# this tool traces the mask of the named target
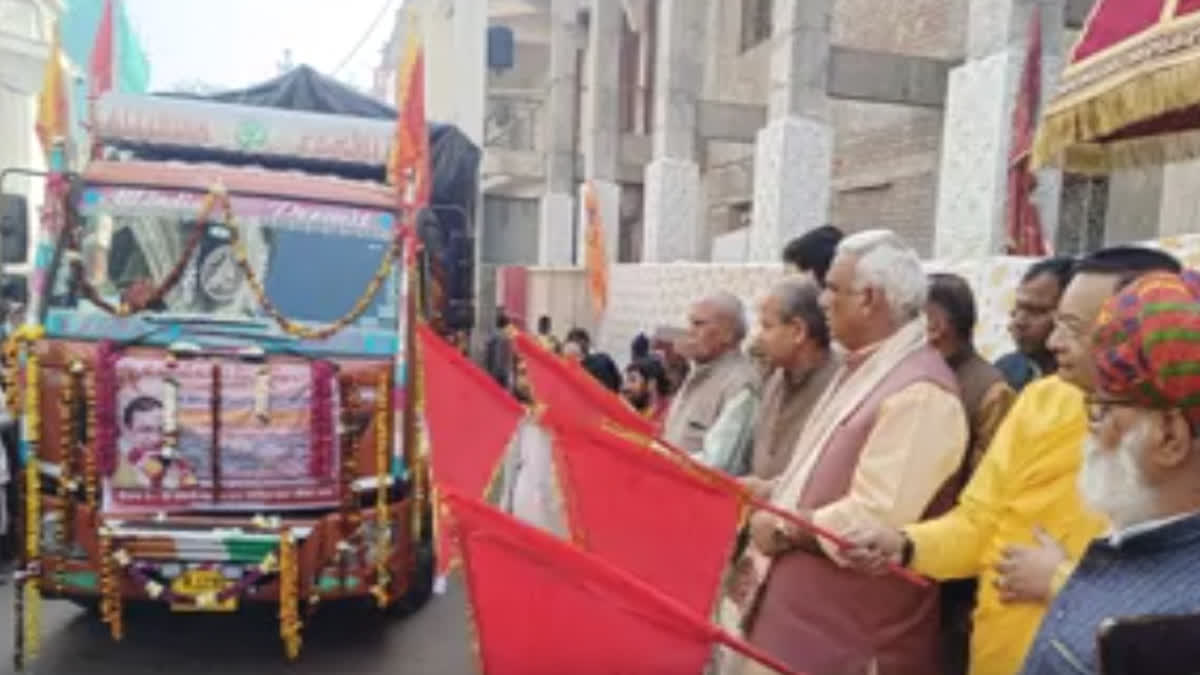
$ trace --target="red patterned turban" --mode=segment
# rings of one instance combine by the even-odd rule
[[[1093,337],[1093,352],[1097,362],[1099,388],[1104,394],[1151,408],[1182,410],[1195,429],[1200,427],[1200,272],[1186,270],[1181,274],[1155,273],[1142,277],[1107,301],[1100,314]]]

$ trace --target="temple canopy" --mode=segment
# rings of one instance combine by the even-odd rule
[[[1033,152],[1035,165],[1051,164],[1079,173],[1105,173],[1122,168],[1159,164],[1200,156],[1200,38],[1200,0],[1099,0],[1068,60],[1057,94],[1044,109]]]

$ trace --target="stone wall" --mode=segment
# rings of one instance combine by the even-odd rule
[[[831,222],[847,231],[873,227],[885,227],[895,230],[911,242],[923,256],[932,254],[938,166],[943,116],[939,110],[906,106],[841,100],[834,102],[835,144]]]
[[[599,323],[590,312],[583,272],[579,269],[530,269],[530,314],[551,313],[557,332],[564,333],[572,324],[592,328],[594,342],[620,362],[628,358],[629,343],[640,332],[650,332],[660,326],[684,326],[688,304],[716,290],[725,290],[738,295],[746,305],[753,327],[755,302],[785,273],[781,265],[675,263],[671,264],[617,265],[610,269],[609,310]],[[951,272],[963,276],[973,288],[980,317],[975,336],[976,346],[984,356],[993,359],[1013,349],[1006,326],[1020,276],[1032,259],[997,256],[988,258],[953,261],[927,261],[926,270]],[[1174,253],[1187,267],[1200,268],[1200,233],[1148,242]]]
[[[837,0],[834,6],[832,41],[837,45],[891,53],[949,59],[961,58],[965,51],[966,21],[968,0],[904,0],[900,1],[860,0]]]

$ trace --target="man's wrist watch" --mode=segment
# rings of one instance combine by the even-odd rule
[[[901,529],[900,534],[903,540],[900,555],[900,565],[904,567],[908,567],[912,560],[915,550],[913,542],[906,532]]]

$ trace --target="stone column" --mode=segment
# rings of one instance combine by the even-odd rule
[[[1006,238],[1007,171],[1012,138],[1012,118],[1029,38],[1028,31],[1030,14],[1035,5],[1041,8],[1042,38],[1042,104],[1050,101],[1063,67],[1065,0],[969,0],[966,63],[951,71],[946,104],[935,228],[935,256],[941,258],[963,258],[993,255],[1003,251]],[[1047,240],[1054,241],[1060,208],[1062,181],[1060,170],[1049,169],[1037,172],[1038,187],[1034,194]]]
[[[699,259],[705,246],[700,234],[704,230],[700,215],[700,171],[696,161],[697,105],[703,81],[704,25],[709,0],[660,0],[657,24],[657,47],[654,97],[653,158],[645,172],[643,260],[647,262],[663,262]]]
[[[575,136],[578,123],[577,107],[578,39],[576,33],[576,2],[569,0],[552,0],[550,15],[550,61],[543,121],[546,132],[545,170],[546,180],[545,192],[541,200],[538,245],[538,264],[545,266],[563,266],[572,264],[572,234],[575,227]]]
[[[583,105],[582,144],[585,180],[590,182],[595,191],[601,220],[604,226],[606,250],[609,261],[616,262],[619,242],[621,188],[617,181],[620,139],[620,57],[617,51],[621,45],[624,16],[621,4],[612,0],[591,0],[590,5],[585,82],[587,94]],[[586,186],[580,185],[576,264],[584,264],[587,220],[583,192]]]
[[[768,124],[757,133],[755,152],[753,206],[749,238],[749,254],[751,261],[777,261],[783,248],[790,239],[827,222],[829,208],[834,134],[828,119],[827,89],[832,0],[775,0],[774,29],[771,41],[770,86],[768,97]]]

